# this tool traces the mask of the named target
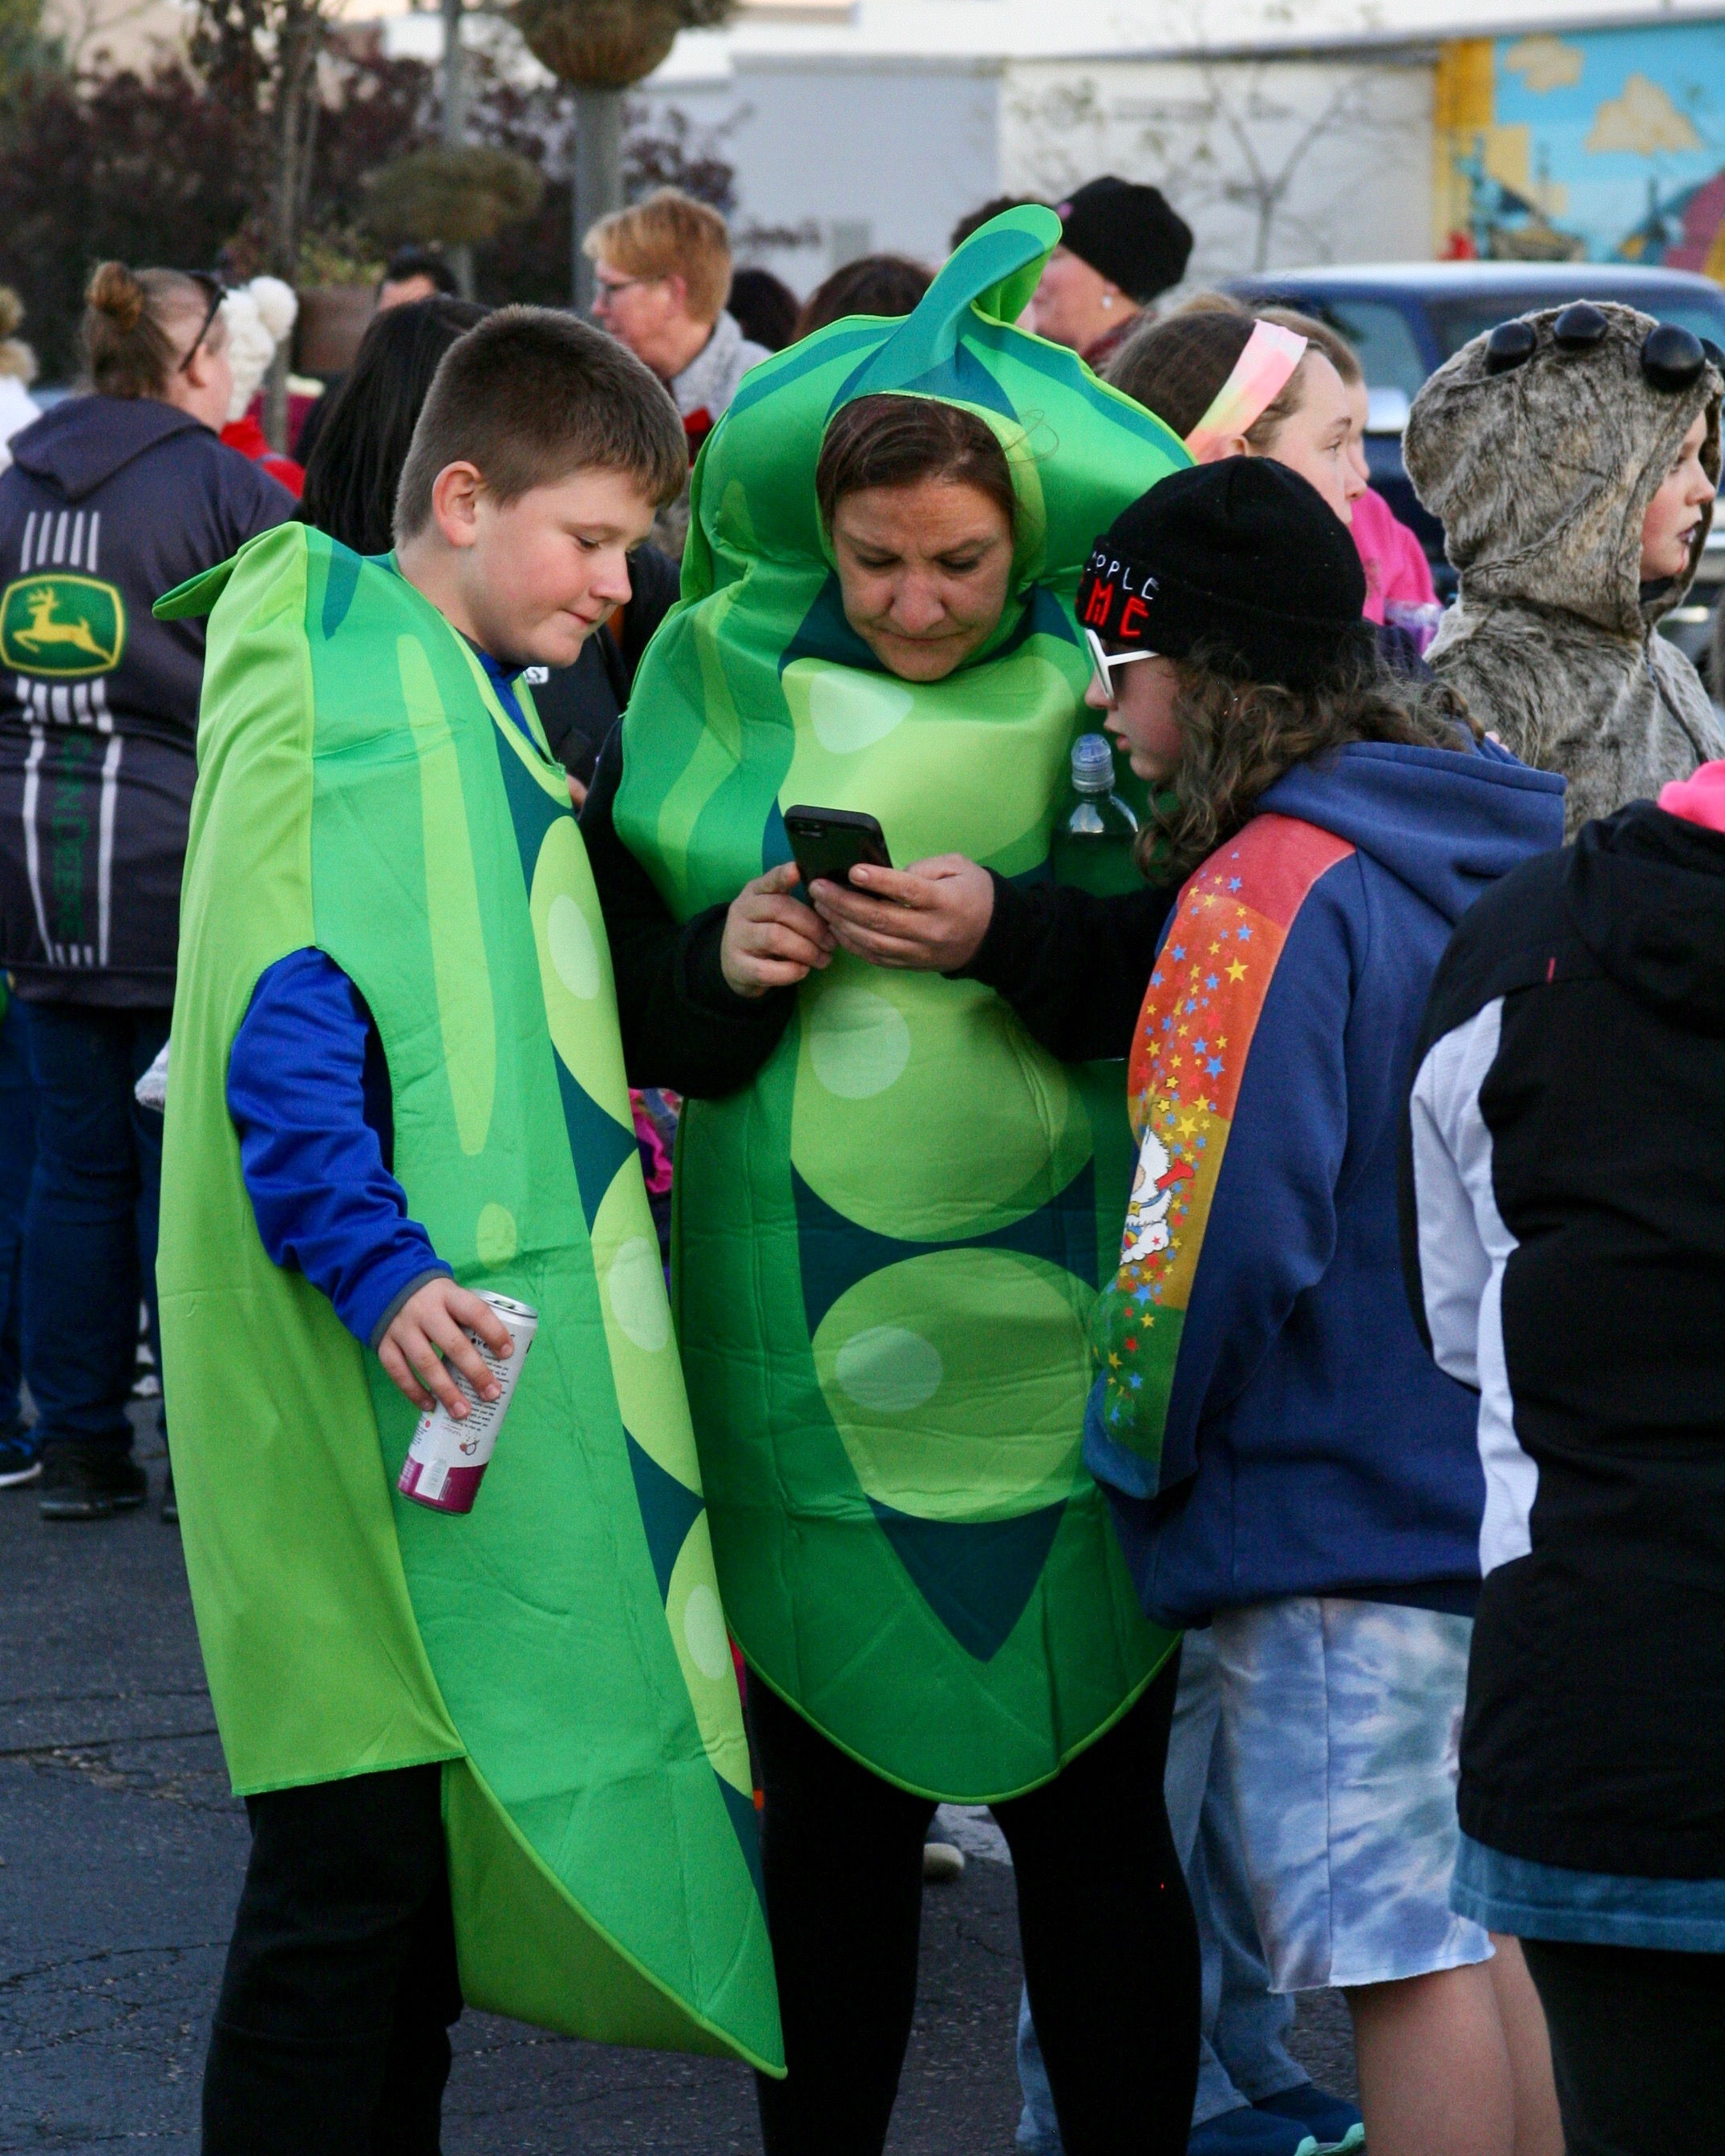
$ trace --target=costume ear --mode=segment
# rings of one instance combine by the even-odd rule
[[[973,233],[949,259],[917,306],[843,389],[837,402],[892,391],[966,396],[957,362],[962,342],[980,314],[989,324],[1012,325],[1028,302],[1060,236],[1060,222],[1053,212],[1037,204],[1007,210]],[[999,393],[975,401],[999,403]]]

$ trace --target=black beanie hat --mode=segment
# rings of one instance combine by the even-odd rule
[[[1097,542],[1078,585],[1077,619],[1106,639],[1181,659],[1201,644],[1237,677],[1310,690],[1375,653],[1374,633],[1363,619],[1367,589],[1363,567],[1349,532],[1310,483],[1274,459],[1240,456],[1179,470],[1163,480],[1124,511]]]
[[[1183,276],[1194,241],[1191,230],[1155,186],[1132,183],[1111,175],[1090,181],[1055,208],[1063,224],[1062,244],[1137,303],[1143,304],[1176,285]]]

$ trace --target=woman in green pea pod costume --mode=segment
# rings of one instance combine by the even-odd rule
[[[510,720],[470,648],[387,559],[363,559],[307,526],[289,523],[158,603],[166,617],[212,614],[184,899],[158,1277],[189,1579],[213,1698],[235,1789],[262,1794],[443,1762],[442,1807],[461,1985],[467,2000],[572,2035],[735,2056],[774,2071],[781,2056],[747,1747],[668,1304],[628,1105],[604,928],[562,773],[519,689],[533,738]],[[304,1276],[271,1262],[259,1236],[224,1091],[230,1050],[259,977],[287,954],[316,949],[364,996],[388,1064],[396,1178],[456,1281],[530,1303],[540,1321],[476,1504],[465,1517],[421,1510],[394,1491],[417,1414]]]
[[[1168,2138],[1183,2149],[1191,2086],[1182,2052],[1187,1959],[1178,1920],[1160,1977],[1141,1967],[1183,1891],[1158,1821],[1174,1640],[1144,1622],[1081,1452],[1090,1307],[1115,1258],[1131,1164],[1121,1071],[1060,1065],[979,980],[886,970],[838,952],[790,886],[784,809],[799,803],[875,814],[896,863],[959,850],[1019,884],[1045,880],[1090,667],[1070,600],[1097,530],[1186,455],[1168,429],[1065,352],[1012,326],[1060,233],[1051,212],[1009,212],[968,240],[906,321],[843,320],[751,372],[698,465],[682,602],[651,646],[583,819],[615,950],[630,1076],[694,1095],[680,1137],[674,1235],[679,1330],[726,1609],[752,1671],[751,1708],[766,1793],[762,1859],[785,2020],[788,2081],[762,2093],[768,2152],[880,2148],[909,2023],[922,1833],[935,1800],[993,1803],[1015,1851],[1029,1981],[1070,2151],[1158,2146],[1145,2098],[1147,2025],[1170,2029]],[[840,435],[855,450],[844,504],[817,498]],[[1105,1909],[1053,1851],[1096,1847]],[[952,602],[892,599],[898,573]],[[892,440],[945,439],[922,459]]]

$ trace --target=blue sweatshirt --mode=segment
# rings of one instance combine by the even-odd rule
[[[392,1174],[393,1106],[381,1040],[364,1000],[347,975],[322,952],[308,947],[287,955],[261,975],[230,1054],[226,1100],[239,1137],[243,1173],[264,1245],[273,1263],[299,1270],[331,1301],[343,1325],[374,1349],[402,1304],[429,1279],[449,1273],[420,1224],[409,1218],[405,1193]],[[531,740],[531,733],[512,685],[517,675],[481,651],[477,654],[507,714]]]
[[[1262,797],[1259,811],[1313,826],[1340,843],[1292,914],[1250,1041],[1205,1224],[1194,1218],[1180,1232],[1203,1236],[1179,1337],[1158,1458],[1108,1435],[1101,1380],[1086,1418],[1086,1461],[1111,1495],[1123,1546],[1147,1610],[1171,1626],[1205,1622],[1215,1610],[1281,1596],[1340,1594],[1466,1608],[1479,1578],[1483,1481],[1475,1439],[1476,1400],[1433,1364],[1415,1333],[1402,1286],[1396,1200],[1399,1129],[1415,1039],[1433,974],[1455,923],[1478,893],[1517,864],[1562,841],[1562,779],[1527,768],[1490,745],[1473,753],[1362,743],[1290,772]],[[1255,822],[1232,844],[1273,875],[1278,829]],[[1184,934],[1178,911],[1165,936]]]

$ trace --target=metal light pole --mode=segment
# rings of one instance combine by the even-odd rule
[[[573,305],[583,317],[590,312],[594,293],[593,264],[582,250],[583,236],[598,219],[622,207],[623,90],[579,83],[572,85],[575,131],[572,180]]]
[[[461,34],[464,0],[441,0],[444,39],[442,85],[441,140],[447,147],[458,148],[465,143],[466,126],[465,84]],[[474,295],[474,273],[471,246],[462,242],[449,249],[449,259],[462,296],[471,300]]]

